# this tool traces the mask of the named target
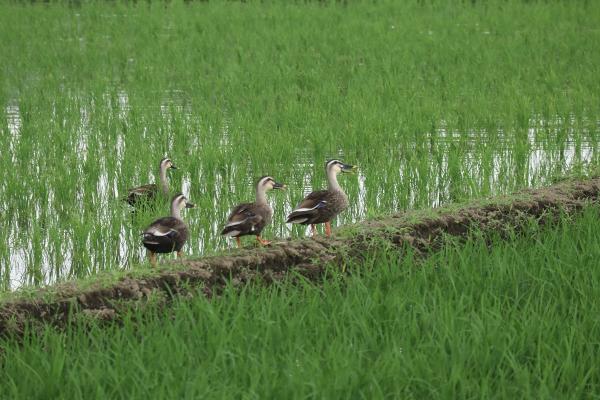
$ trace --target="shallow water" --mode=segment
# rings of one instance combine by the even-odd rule
[[[264,231],[265,238],[305,236],[307,228],[285,225],[285,217],[307,192],[325,187],[324,161],[336,157],[360,167],[358,174],[339,177],[352,206],[335,221],[336,226],[395,211],[430,207],[547,184],[561,174],[585,172],[598,164],[600,35],[595,4],[469,4],[459,7],[391,2],[375,7],[366,3],[325,5],[312,3],[246,4],[213,2],[40,4],[0,3],[0,53],[3,59],[0,92],[0,225],[0,290],[90,276],[99,270],[131,268],[145,259],[139,233],[153,220],[168,213],[168,200],[157,204],[156,209],[135,213],[122,200],[128,188],[157,181],[159,160],[168,155],[180,169],[168,173],[172,191],[183,191],[198,207],[183,214],[192,231],[186,254],[194,256],[224,251],[233,243],[218,236],[232,205],[254,199],[254,181],[266,173],[287,184],[288,191],[268,194],[275,210],[274,223]]]
[[[289,161],[265,155],[265,164],[274,171],[257,172],[256,160],[242,152],[247,138],[230,118],[224,117],[222,126],[205,126],[202,114],[178,91],[164,92],[158,109],[133,110],[126,91],[119,90],[114,94],[107,94],[102,104],[76,99],[52,110],[50,122],[44,125],[50,135],[56,131],[56,140],[40,143],[34,118],[28,128],[17,98],[4,105],[6,155],[14,167],[0,178],[0,206],[3,216],[1,226],[5,234],[0,253],[0,281],[4,288],[14,289],[24,285],[37,285],[90,274],[100,269],[128,268],[144,260],[145,252],[140,243],[140,232],[152,220],[165,214],[168,209],[167,202],[148,212],[136,213],[121,200],[129,187],[157,181],[157,163],[164,154],[171,157],[180,169],[168,172],[172,191],[180,190],[200,207],[185,212],[184,217],[192,233],[185,252],[193,257],[229,248],[234,244],[220,237],[219,232],[231,207],[239,202],[252,200],[255,180],[265,172],[288,184],[289,191],[269,193],[269,198],[275,210],[274,223],[263,232],[267,238],[307,235],[307,228],[286,226],[284,219],[303,195],[325,186],[323,167],[325,159],[315,159],[318,152],[311,146],[281,150]],[[389,140],[374,148],[357,149],[348,144],[326,154],[360,166],[359,174],[340,177],[341,185],[348,191],[351,207],[335,221],[335,225],[356,222],[373,215],[414,208],[435,207],[476,196],[504,193],[523,187],[547,184],[552,178],[573,170],[581,171],[598,157],[599,121],[561,119],[545,120],[532,115],[526,130],[510,132],[474,129],[464,132],[449,128],[443,120],[434,131],[409,134],[400,130],[387,133]],[[157,115],[162,133],[158,135],[138,115]],[[139,136],[131,137],[132,126]]]

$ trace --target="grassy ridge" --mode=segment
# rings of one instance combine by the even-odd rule
[[[304,231],[284,225],[284,216],[308,190],[324,187],[323,160],[337,156],[362,167],[358,177],[344,180],[352,206],[338,224],[409,207],[422,208],[543,183],[569,169],[581,171],[598,162],[598,111],[600,104],[600,32],[596,27],[600,9],[598,2],[489,2],[472,4],[403,2],[353,3],[347,6],[321,4],[201,2],[186,4],[177,2],[135,3],[96,2],[36,4],[0,3],[0,99],[6,122],[0,124],[0,147],[8,150],[0,160],[0,230],[6,233],[0,244],[0,285],[4,288],[88,276],[101,269],[129,268],[144,259],[138,236],[145,225],[168,210],[165,204],[133,218],[118,200],[128,187],[155,181],[158,159],[169,154],[181,169],[171,177],[174,190],[182,189],[200,208],[185,215],[192,231],[187,253],[198,255],[222,250],[229,245],[217,235],[232,204],[253,198],[253,180],[270,173],[290,186],[288,193],[271,196],[276,211],[273,225],[264,233],[268,236],[301,236]]]
[[[3,348],[1,397],[22,398],[59,395],[65,398],[148,398],[236,397],[259,398],[279,397],[290,398],[375,398],[403,396],[409,398],[591,398],[600,391],[598,364],[599,308],[595,300],[600,277],[596,262],[600,254],[599,208],[590,206],[581,216],[543,229],[534,224],[524,236],[486,241],[473,237],[465,245],[449,246],[418,265],[410,256],[398,260],[393,253],[374,253],[364,264],[351,266],[352,275],[344,278],[335,275],[321,286],[280,284],[277,288],[247,287],[240,293],[232,288],[211,302],[201,297],[179,301],[166,313],[162,310],[133,313],[123,326],[93,327],[88,333],[77,320],[63,335],[51,329],[40,335],[30,335],[22,347],[6,341],[0,344]]]

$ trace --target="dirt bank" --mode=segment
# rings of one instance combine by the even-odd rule
[[[314,280],[321,278],[325,264],[341,265],[350,258],[359,258],[371,247],[403,248],[406,244],[424,253],[441,245],[444,234],[461,237],[476,229],[484,233],[495,232],[509,229],[517,231],[533,218],[542,224],[562,213],[575,214],[589,202],[600,202],[600,177],[582,181],[567,181],[545,188],[523,191],[514,195],[488,199],[459,208],[451,207],[433,210],[404,212],[364,222],[342,229],[331,239],[324,238],[280,241],[266,248],[242,249],[229,255],[188,260],[170,266],[171,268],[147,277],[126,277],[106,287],[97,286],[81,289],[74,283],[54,287],[53,296],[39,296],[0,304],[0,334],[11,332],[19,334],[27,322],[47,322],[61,327],[67,320],[70,310],[75,310],[91,317],[107,320],[115,319],[134,302],[143,301],[150,296],[167,300],[176,295],[190,292],[190,288],[201,288],[205,296],[210,296],[228,281],[236,285],[242,285],[252,279],[259,278],[267,283],[282,279],[292,270]]]

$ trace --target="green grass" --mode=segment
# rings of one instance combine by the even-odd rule
[[[289,185],[289,192],[272,194],[275,218],[265,237],[302,235],[304,231],[284,225],[284,217],[306,192],[324,186],[323,162],[335,156],[362,167],[359,176],[342,179],[351,200],[351,208],[337,220],[339,224],[397,210],[432,206],[544,184],[568,170],[581,173],[598,164],[598,124],[600,104],[600,4],[596,2],[527,2],[513,1],[463,2],[353,2],[349,5],[316,3],[154,2],[58,2],[47,4],[12,2],[0,3],[0,103],[4,117],[0,127],[0,214],[0,286],[4,289],[90,276],[101,270],[131,268],[145,259],[138,234],[150,221],[168,212],[165,205],[133,218],[120,200],[128,187],[154,181],[158,160],[168,154],[181,169],[171,175],[174,190],[182,189],[200,207],[184,214],[192,232],[186,251],[193,256],[225,250],[229,244],[217,235],[231,206],[253,198],[253,183],[259,175],[270,174]]]
[[[598,207],[590,207],[580,216],[542,229],[534,224],[521,236],[483,240],[474,235],[466,244],[450,245],[419,264],[409,255],[401,259],[394,253],[379,253],[369,256],[364,264],[350,266],[351,275],[342,278],[334,273],[320,285],[283,283],[273,287],[249,286],[239,291],[232,288],[211,301],[201,297],[177,300],[170,309],[148,307],[133,313],[120,325],[85,328],[90,321],[76,320],[63,334],[49,328],[38,334],[28,334],[22,346],[9,340],[0,341],[4,351],[0,372],[0,398],[340,398],[596,398],[600,392],[600,372],[597,361],[600,354],[600,308],[596,299],[600,285]]]
[[[341,178],[351,200],[351,208],[335,222],[341,224],[400,210],[445,205],[551,182],[564,175],[585,176],[599,169],[600,51],[600,2],[520,1],[390,1],[354,1],[347,5],[322,2],[102,2],[0,3],[0,217],[0,288],[4,290],[84,277],[82,285],[119,275],[144,261],[139,232],[152,220],[167,213],[166,203],[135,215],[119,200],[129,187],[154,181],[159,160],[168,154],[180,169],[170,174],[172,190],[183,190],[199,207],[184,213],[192,234],[185,251],[192,256],[225,251],[229,244],[217,235],[231,206],[253,198],[253,181],[266,173],[289,185],[289,191],[270,195],[276,216],[264,236],[300,236],[304,231],[284,225],[284,217],[306,192],[324,186],[323,162],[335,156],[361,167],[359,176]],[[600,285],[598,207],[591,207],[582,216],[512,238],[471,239],[465,244],[449,245],[422,262],[383,251],[369,255],[362,265],[349,265],[350,276],[333,275],[321,285],[283,283],[270,287],[228,288],[220,298],[177,299],[169,309],[146,304],[128,314],[122,325],[99,326],[78,318],[62,334],[50,328],[26,335],[24,343],[0,338],[0,398],[571,398],[600,397],[598,290]]]

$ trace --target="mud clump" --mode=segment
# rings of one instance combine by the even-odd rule
[[[567,181],[549,187],[523,191],[511,196],[498,197],[456,209],[444,208],[432,210],[396,213],[383,218],[365,221],[344,230],[330,238],[283,240],[275,242],[270,247],[238,250],[228,255],[173,262],[167,269],[145,277],[126,277],[107,287],[78,288],[76,282],[55,286],[50,300],[44,300],[42,288],[38,297],[10,301],[0,305],[0,335],[14,334],[21,335],[26,325],[48,323],[62,328],[75,313],[100,321],[116,321],[133,305],[150,300],[166,303],[176,296],[192,296],[198,293],[208,297],[218,294],[226,284],[241,286],[253,281],[270,284],[292,276],[317,281],[323,278],[325,265],[345,265],[349,259],[359,260],[369,251],[380,249],[403,249],[408,245],[424,255],[442,246],[446,236],[462,238],[475,231],[482,234],[518,232],[533,220],[542,225],[563,215],[576,214],[587,204],[600,201],[600,177],[581,181]]]

